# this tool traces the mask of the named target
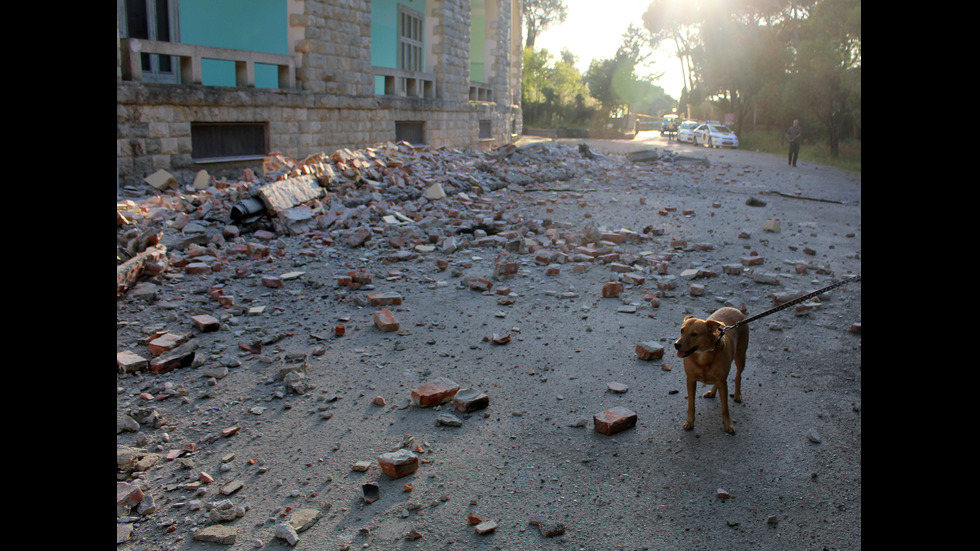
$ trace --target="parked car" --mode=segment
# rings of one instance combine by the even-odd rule
[[[737,136],[730,129],[723,125],[715,123],[706,123],[697,127],[693,132],[693,144],[697,146],[702,145],[706,145],[709,147],[728,147],[737,148],[739,144]]]
[[[677,138],[678,142],[693,143],[693,131],[701,124],[696,121],[686,120],[680,124],[677,134]]]
[[[667,132],[673,122],[675,125],[679,118],[677,115],[672,114],[664,115],[661,125],[660,133],[663,135]]]

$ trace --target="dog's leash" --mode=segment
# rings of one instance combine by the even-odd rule
[[[858,274],[828,286],[791,300],[776,307],[772,308],[754,316],[742,320],[732,325],[725,326],[720,329],[722,335],[728,331],[749,323],[753,321],[797,304],[828,291],[846,284],[852,282],[861,280],[861,275]]]

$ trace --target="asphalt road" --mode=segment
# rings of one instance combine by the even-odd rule
[[[742,403],[730,403],[736,434],[722,431],[718,399],[697,398],[696,428],[683,431],[686,402],[682,362],[670,353],[684,315],[704,317],[727,303],[753,314],[774,306],[773,294],[812,291],[861,271],[861,176],[801,161],[794,170],[781,158],[749,151],[699,148],[667,141],[651,131],[632,141],[562,140],[548,147],[588,144],[592,152],[612,156],[648,147],[709,160],[708,167],[696,162],[609,164],[610,169],[520,193],[500,192],[509,212],[554,222],[561,231],[576,232],[589,222],[604,230],[653,228],[660,235],[623,248],[633,254],[664,254],[675,288],[657,289],[663,278],[647,267],[645,282],[627,285],[619,298],[602,298],[602,284],[620,276],[604,264],[590,264],[580,272],[567,263],[551,274],[529,255],[520,256],[520,272],[483,293],[460,284],[467,277],[492,274],[495,249],[467,249],[445,256],[451,267],[438,271],[429,257],[401,264],[382,263],[379,250],[338,248],[327,258],[308,259],[301,238],[283,238],[284,262],[258,269],[268,274],[302,269],[304,276],[284,289],[263,290],[234,279],[224,281],[229,293],[272,303],[271,314],[226,323],[220,332],[199,336],[211,361],[232,363],[228,376],[213,380],[191,367],[159,376],[120,376],[117,380],[117,415],[146,405],[139,393],[158,391],[166,381],[188,390],[186,399],[155,402],[166,422],[163,428],[142,430],[150,449],[166,450],[188,441],[198,444],[190,466],[165,460],[142,476],[148,492],[157,495],[157,512],[138,521],[130,539],[116,549],[283,549],[291,546],[274,535],[276,526],[299,509],[317,508],[322,518],[300,534],[296,549],[709,550],[861,550],[861,336],[861,283],[848,284],[821,297],[804,312],[788,309],[752,323]],[[211,308],[201,292],[208,284],[181,277],[167,283],[157,304],[119,303],[118,348],[161,326],[181,326],[192,312]],[[405,330],[395,334],[378,331],[363,300],[339,299],[333,276],[352,267],[375,270],[374,291],[400,293],[405,302],[394,310]],[[440,376],[487,393],[490,407],[467,415],[447,406],[428,408],[410,406],[411,391]],[[237,533],[234,545],[197,542],[192,533],[210,524],[188,505],[196,499],[206,504],[228,499],[248,511],[230,524]],[[421,453],[418,472],[396,480],[380,472],[376,458],[408,442]],[[304,394],[285,393],[276,368],[293,353],[308,357],[310,390]],[[593,415],[620,406],[637,414],[636,426],[609,437],[594,430]],[[185,489],[200,471],[245,485],[230,497],[219,494],[217,484]],[[272,334],[288,334],[258,356],[238,350],[241,343]],[[635,345],[652,341],[665,346],[663,359],[639,360]],[[765,262],[736,276],[722,270],[754,254]],[[482,535],[467,520],[471,515],[496,526]],[[365,503],[364,483],[378,484],[379,499]],[[117,445],[135,445],[136,433],[117,433]],[[678,274],[694,267],[708,275],[688,281]],[[460,426],[438,424],[444,413],[456,414]],[[495,292],[502,285],[512,289],[510,304]],[[234,437],[214,436],[230,426],[242,427]],[[339,319],[347,326],[346,336],[331,335]],[[357,461],[372,462],[366,473],[351,470]],[[764,231],[763,225],[778,218],[780,232]],[[704,285],[703,296],[691,296],[690,284]],[[511,335],[507,344],[494,344],[494,335]],[[626,386],[625,392],[610,391],[610,382]],[[391,268],[402,277],[382,277]]]

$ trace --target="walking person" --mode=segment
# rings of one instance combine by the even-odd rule
[[[799,154],[802,131],[798,120],[793,120],[793,126],[788,129],[786,133],[786,138],[788,139],[789,145],[788,164],[796,168],[797,159]]]

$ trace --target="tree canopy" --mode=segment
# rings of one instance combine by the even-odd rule
[[[807,120],[820,127],[828,139],[832,155],[836,155],[839,141],[849,121],[853,133],[860,135],[861,0],[652,0],[643,17],[644,28],[649,31],[655,46],[672,45],[682,69],[684,84],[683,99],[688,106],[706,100],[735,115],[737,133],[760,112],[775,124],[787,124],[794,119]]]

